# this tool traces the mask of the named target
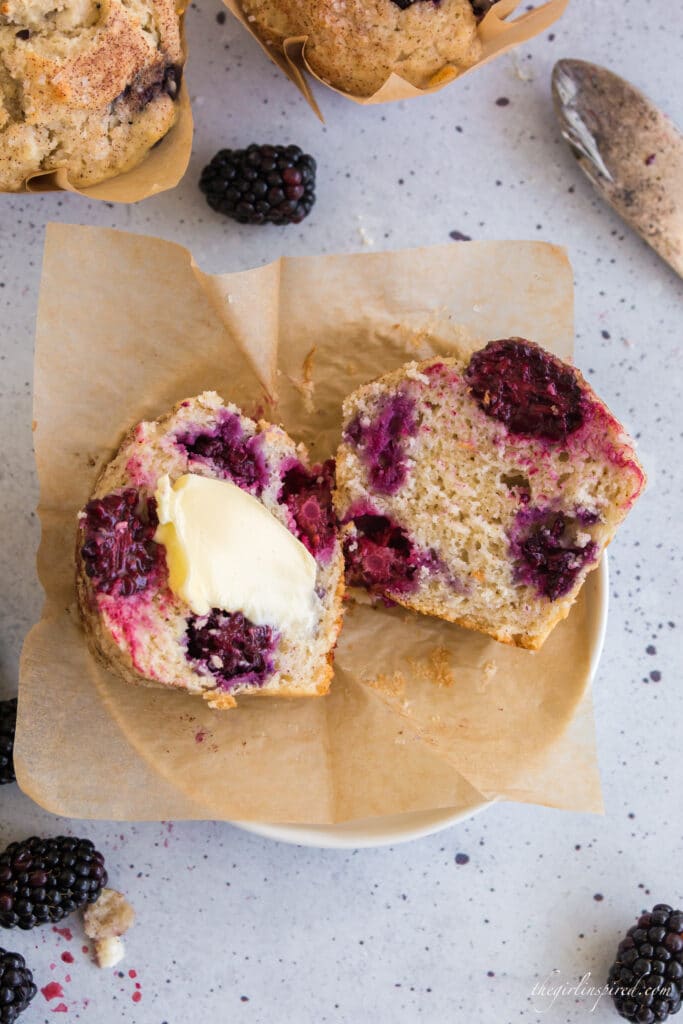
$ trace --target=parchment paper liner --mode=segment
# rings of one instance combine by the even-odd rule
[[[350,608],[337,652],[335,680],[329,697],[295,702],[251,700],[230,713],[213,713],[198,699],[126,686],[98,666],[86,647],[75,608],[72,558],[76,509],[85,501],[97,472],[130,423],[162,413],[177,400],[211,386],[252,412],[258,404],[324,458],[338,438],[341,398],[350,388],[412,357],[470,347],[506,334],[529,335],[566,357],[572,352],[572,272],[563,251],[545,243],[469,243],[390,253],[286,259],[255,270],[213,277],[200,272],[184,248],[158,239],[94,228],[49,225],[37,325],[35,380],[35,447],[41,490],[42,540],[37,564],[46,595],[43,617],[26,639],[21,666],[20,705],[15,757],[20,785],[33,799],[57,813],[84,818],[217,818],[324,823],[438,807],[468,807],[494,797],[593,811],[601,809],[590,696],[586,691],[590,635],[585,594],[539,653],[512,650],[471,632],[399,609]]]
[[[2,194],[38,193],[57,191],[69,191],[86,197],[110,202],[133,203],[175,187],[184,175],[190,158],[193,132],[193,122],[190,102],[184,75],[179,93],[177,120],[169,132],[143,159],[140,164],[128,171],[91,186],[79,188],[70,183],[66,168],[33,174],[25,181],[22,190]],[[182,32],[183,50],[186,59],[187,53],[183,16]]]
[[[511,21],[507,20],[520,4],[521,0],[502,0],[489,11],[478,27],[483,47],[482,59],[465,71],[460,71],[451,65],[447,65],[433,76],[432,85],[421,90],[393,72],[376,93],[368,97],[358,96],[336,88],[324,80],[310,66],[304,53],[308,36],[291,37],[283,41],[283,52],[270,45],[260,37],[242,9],[240,0],[222,0],[226,7],[243,25],[270,58],[300,90],[318,117],[324,120],[312,90],[308,76],[343,96],[361,105],[370,105],[411,98],[436,92],[451,83],[514,47],[533,38],[549,27],[562,15],[570,0],[549,0],[542,6],[526,13]]]

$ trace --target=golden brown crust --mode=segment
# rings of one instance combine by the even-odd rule
[[[482,619],[471,616],[454,616],[448,610],[437,609],[427,601],[414,600],[409,604],[397,597],[392,597],[392,601],[406,608],[437,617],[468,630],[482,633],[503,644],[533,651],[540,649],[545,640],[559,622],[566,618],[571,609],[571,605],[559,608],[555,617],[549,623],[543,633],[531,634],[511,634],[498,630]]]
[[[212,710],[223,711],[237,707],[237,702],[233,696],[228,692],[215,689],[217,690],[205,691],[202,696]]]
[[[47,0],[5,0],[0,9],[0,189],[11,192],[22,187],[27,177],[65,167],[71,184],[85,187],[133,168],[172,127],[177,117],[177,85],[184,60],[179,17],[173,0],[84,0],[80,3],[51,5]]]
[[[445,70],[469,68],[481,57],[481,44],[470,0],[440,0],[439,4],[419,2],[404,9],[391,0],[241,0],[247,19],[266,44],[282,52],[287,38],[305,38],[305,58],[311,68],[321,79],[350,94],[364,96],[376,92],[394,72],[421,89],[435,82]]]

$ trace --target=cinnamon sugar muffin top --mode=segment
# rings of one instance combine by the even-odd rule
[[[133,168],[170,129],[177,118],[177,101],[183,61],[179,19],[174,0],[0,0],[0,190],[16,192],[31,175],[65,166],[71,183],[81,188]]]

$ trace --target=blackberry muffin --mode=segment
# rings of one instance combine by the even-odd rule
[[[394,72],[420,89],[428,87],[435,75],[448,65],[463,70],[475,64],[481,57],[481,44],[477,30],[478,22],[497,0],[332,0],[241,0],[243,10],[259,36],[269,45],[281,51],[285,38],[306,37],[306,60],[320,78],[342,91],[359,96],[373,95]]]
[[[211,391],[180,403],[167,417],[135,426],[101,474],[90,501],[79,514],[77,553],[77,592],[83,620],[97,655],[128,681],[203,695],[214,709],[234,707],[237,694],[301,697],[325,694],[332,676],[332,654],[341,623],[341,607],[344,584],[343,558],[332,501],[334,462],[309,467],[304,445],[296,445],[280,427],[249,419]]]
[[[137,165],[175,123],[183,60],[179,18],[173,0],[3,0],[0,4],[0,190],[19,191],[28,176],[64,167],[73,186],[86,187],[126,171]]]
[[[589,571],[596,566],[604,550],[644,485],[644,474],[624,430],[575,368],[523,338],[493,341],[466,360],[438,358],[408,365],[355,391],[343,404],[343,439],[337,454],[337,510],[343,526],[348,584],[384,599],[488,634],[501,642],[537,650],[557,623],[567,615]]]

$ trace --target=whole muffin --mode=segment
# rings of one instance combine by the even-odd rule
[[[31,174],[66,167],[71,184],[80,187],[91,185],[133,168],[175,123],[183,60],[179,18],[172,0],[0,0],[0,191],[17,191]]]
[[[434,75],[448,65],[464,70],[477,62],[482,54],[477,29],[478,21],[496,0],[242,0],[243,9],[259,35],[270,45],[280,49],[285,38],[306,35],[306,59],[318,76],[333,86],[354,95],[366,96],[375,93],[393,72],[420,88],[427,87]]]
[[[280,427],[246,417],[211,391],[183,402],[158,421],[140,423],[130,432],[97,481],[92,497],[79,516],[77,552],[77,592],[84,624],[99,658],[129,682],[202,694],[213,708],[232,708],[236,695],[307,697],[326,693],[331,680],[333,650],[341,624],[343,558],[332,501],[334,464],[309,466],[304,445],[296,445]]]
[[[337,454],[337,507],[344,534],[347,582],[376,596],[487,634],[504,643],[537,650],[556,624],[567,616],[588,573],[598,564],[604,550],[644,486],[644,474],[627,434],[575,368],[525,339],[511,338],[492,342],[469,358],[436,358],[408,365],[358,389],[344,401],[343,439]]]

